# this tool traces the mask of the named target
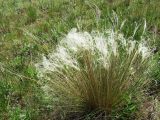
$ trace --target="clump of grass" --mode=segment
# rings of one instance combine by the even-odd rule
[[[142,42],[137,42],[131,38],[126,39],[120,32],[109,29],[101,33],[97,31],[93,31],[92,33],[84,32],[77,32],[76,29],[72,29],[64,39],[57,45],[57,49],[48,55],[48,57],[43,56],[43,62],[36,64],[39,74],[38,74],[40,78],[43,78],[46,86],[51,90],[53,94],[55,99],[57,98],[56,104],[59,106],[63,106],[63,111],[65,107],[69,111],[75,111],[80,110],[77,108],[86,108],[92,111],[97,110],[104,111],[108,116],[114,111],[125,105],[125,96],[137,97],[135,96],[147,81],[144,77],[146,75],[147,65],[150,54],[150,52],[145,43],[142,36]]]
[[[35,22],[37,18],[37,11],[33,6],[29,6],[27,9],[27,23],[30,23],[28,24]]]

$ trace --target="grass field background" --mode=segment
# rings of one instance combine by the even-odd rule
[[[44,91],[41,89],[34,64],[40,60],[42,54],[46,55],[55,48],[57,43],[73,28],[77,28],[80,30],[88,31],[97,30],[102,31],[109,27],[113,26],[119,28],[122,22],[125,21],[122,31],[126,37],[131,36],[138,25],[139,27],[135,36],[135,40],[139,40],[144,28],[145,20],[147,24],[147,26],[145,34],[151,38],[150,47],[154,54],[154,59],[151,64],[155,65],[154,66],[150,75],[152,82],[150,87],[149,85],[150,97],[147,98],[150,105],[156,97],[157,102],[155,103],[159,104],[160,96],[160,51],[160,0],[0,0],[0,119],[5,120],[39,120],[43,119],[45,120],[52,119],[54,115],[53,113],[52,100],[49,96],[44,95]]]

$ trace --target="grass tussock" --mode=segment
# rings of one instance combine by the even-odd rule
[[[68,111],[76,111],[80,109],[84,108],[90,111],[98,110],[103,111],[109,116],[113,111],[120,110],[126,103],[126,99],[129,95],[132,98],[139,94],[138,93],[148,81],[145,77],[147,73],[148,61],[150,53],[144,38],[139,42],[134,41],[132,37],[126,39],[120,32],[109,29],[101,33],[97,31],[94,31],[90,33],[86,32],[79,32],[78,33],[76,29],[72,29],[65,38],[63,38],[57,46],[57,49],[49,54],[47,57],[43,56],[43,62],[36,64],[37,68],[39,72],[39,77],[43,79],[42,81],[46,83],[47,88],[52,91],[53,91],[54,99],[58,99],[60,103],[56,103],[59,107],[62,106]]]

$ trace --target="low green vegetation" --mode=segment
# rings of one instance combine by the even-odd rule
[[[114,119],[154,119],[158,120],[160,117],[160,111],[158,106],[160,105],[160,52],[160,6],[160,0],[24,0],[0,0],[0,97],[0,119],[5,120],[29,120],[67,119],[71,120],[78,117],[84,118],[83,112],[87,113],[85,119],[91,119],[96,115],[101,115],[96,111],[87,109],[86,111],[80,112],[79,107],[69,108],[72,112],[68,113],[66,107],[63,111],[59,105],[64,105],[72,101],[66,102],[72,98],[69,93],[67,98],[59,100],[53,94],[55,93],[51,90],[57,88],[52,86],[53,89],[48,89],[47,82],[40,79],[36,69],[35,64],[41,61],[42,56],[46,56],[54,50],[60,42],[72,28],[76,28],[80,31],[86,31],[90,33],[95,30],[101,33],[110,28],[123,34],[125,39],[130,39],[129,37],[133,36],[132,40],[141,41],[142,35],[147,40],[147,45],[152,55],[150,58],[149,62],[145,67],[149,68],[145,76],[149,84],[145,84],[145,86],[139,90],[139,94],[135,95],[125,89],[128,93],[125,98],[125,103],[120,111],[116,111],[109,114]],[[141,78],[144,74],[141,76],[135,76],[136,80]],[[97,97],[98,101],[102,101],[101,97]],[[57,91],[63,93],[58,95],[67,94],[62,91]],[[94,73],[98,74],[99,70],[97,69]],[[113,67],[113,68],[116,73],[118,69]],[[89,89],[93,86],[89,86],[84,89]],[[120,59],[124,60],[123,54]],[[102,112],[103,117],[105,112]],[[112,76],[115,77],[121,77],[119,76]],[[139,65],[142,62],[138,62]],[[75,75],[79,75],[76,72]],[[110,102],[114,102],[111,99]],[[145,27],[145,22],[146,24],[146,30]],[[118,62],[110,60],[113,62]],[[119,70],[123,72],[120,68]]]

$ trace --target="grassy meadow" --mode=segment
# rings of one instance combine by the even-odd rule
[[[0,120],[95,120],[143,120],[160,120],[160,0],[0,0]],[[70,82],[65,90],[64,83],[58,83],[53,85],[39,78],[35,64],[40,62],[42,60],[42,56],[47,56],[56,49],[60,42],[68,33],[72,28],[76,28],[80,31],[86,31],[90,33],[95,30],[103,33],[106,29],[112,28],[116,31],[123,33],[126,40],[130,40],[131,35],[132,36],[131,40],[141,41],[143,35],[147,42],[148,48],[151,53],[150,60],[145,63],[139,56],[135,57],[137,61],[133,61],[134,67],[139,66],[143,63],[143,68],[137,67],[134,76],[133,74],[134,79],[139,79],[144,76],[142,79],[147,79],[148,84],[145,85],[139,89],[137,83],[132,84],[133,89],[122,89],[122,91],[128,90],[123,96],[123,103],[118,106],[119,100],[113,110],[99,109],[99,108],[106,108],[111,105],[107,102],[101,105],[100,106],[103,94],[94,101],[86,99],[92,103],[92,107],[86,105],[84,110],[80,110],[72,107],[64,108],[59,106],[68,106],[72,103],[78,106],[77,102],[79,99],[67,92],[63,92],[70,88],[69,86],[78,84],[84,91],[90,91],[95,84],[100,84],[96,89],[104,83],[95,83],[92,87],[92,82],[87,83],[83,81],[79,83]],[[128,53],[125,53],[123,49],[118,49],[121,56],[115,58],[111,54],[111,65],[107,72],[116,74],[106,75],[114,79],[121,77],[126,80],[131,77],[123,65],[131,65],[124,62],[127,58]],[[78,53],[72,56],[81,64],[82,74],[86,74],[85,68],[89,71],[89,78],[85,77],[83,78],[94,80],[95,75],[101,75],[100,70],[105,71],[105,68],[99,68],[99,63],[91,59],[92,57],[96,59],[97,56],[90,56],[90,53],[83,51],[81,55],[86,57],[85,61],[83,66],[83,57],[77,58]],[[76,80],[80,80],[81,75],[73,69],[66,68],[61,70],[67,77],[74,78],[73,75],[77,76]],[[106,98],[111,104],[113,99],[118,99],[121,94],[116,88],[110,100],[110,96]],[[82,96],[91,96],[96,98],[99,94],[86,93]],[[107,91],[116,86],[113,85],[108,87],[107,83]],[[53,94],[55,90],[61,88],[62,90],[57,93]],[[97,67],[90,66],[90,61],[92,61]],[[119,65],[119,59],[122,67],[114,67],[114,65]],[[50,77],[63,79],[57,75]],[[45,85],[49,85],[53,89],[48,89]],[[105,72],[103,76],[99,79],[105,79]],[[57,98],[57,94],[64,96]],[[143,73],[144,69],[150,69]],[[71,87],[78,92],[78,90],[73,87]],[[105,116],[110,116],[107,118],[102,118]],[[113,34],[114,38],[117,34]],[[132,53],[131,55],[131,61],[132,63]],[[96,71],[92,71],[92,67]],[[97,99],[97,104],[94,104]],[[119,86],[120,89],[124,87]],[[71,100],[76,99],[75,102]],[[120,107],[123,109],[116,109]],[[125,86],[129,85],[124,83]],[[62,101],[59,100],[61,97]]]

